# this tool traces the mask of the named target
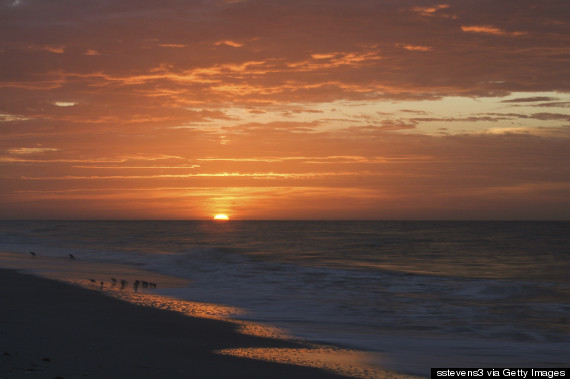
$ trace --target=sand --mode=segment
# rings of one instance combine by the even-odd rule
[[[343,376],[315,368],[276,363],[216,353],[241,348],[298,350],[307,349],[307,344],[239,333],[237,325],[226,321],[192,317],[176,312],[139,306],[107,296],[98,291],[0,268],[0,378],[240,378],[339,378]]]

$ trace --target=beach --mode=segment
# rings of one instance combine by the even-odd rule
[[[310,356],[311,348],[320,349],[304,342],[252,335],[240,332],[238,325],[228,321],[188,316],[178,312],[137,305],[108,296],[98,291],[58,281],[21,273],[14,270],[0,269],[0,378],[11,378],[198,378],[334,378],[353,377],[335,373],[329,370],[291,364],[268,362],[282,351],[282,357],[303,355]],[[388,371],[360,370],[358,377],[405,377]],[[258,355],[264,351],[271,356],[265,358]],[[247,356],[254,356],[259,359],[251,359]]]
[[[52,317],[61,330],[66,326],[78,330],[102,327],[94,336],[81,336],[81,341],[98,341],[96,347],[106,349],[105,341],[114,341],[111,364],[139,356],[146,366],[193,370],[195,351],[190,342],[197,339],[203,353],[217,363],[214,370],[221,370],[233,362],[268,362],[319,369],[318,373],[363,378],[381,378],[403,374],[429,377],[431,367],[564,367],[570,349],[567,299],[569,294],[567,223],[323,222],[231,222],[223,224],[196,221],[52,222],[0,222],[0,267],[57,281],[58,289],[70,287],[85,292],[57,306],[48,298],[69,292],[61,289],[44,295],[46,283],[34,278],[26,293],[17,294],[25,288],[15,279],[1,282],[3,316],[17,319],[39,317],[21,325],[19,334],[10,326],[2,326],[0,338],[11,334],[23,349],[46,339],[25,337],[27,324],[40,325],[36,334],[41,337],[51,326],[46,308],[64,309]],[[1,347],[2,367],[18,367],[25,372],[32,363],[44,368],[73,361],[50,356],[47,349],[37,352],[33,359],[19,360],[16,348]],[[156,330],[172,322],[139,321],[146,310],[175,312],[188,327]],[[92,304],[103,300],[130,302],[130,317]],[[150,365],[152,358],[164,355],[179,363]],[[69,304],[83,307],[85,315],[70,316]],[[177,330],[190,330],[181,342]],[[161,345],[173,345],[176,352],[167,352]],[[205,342],[191,334],[197,328]],[[114,337],[119,331],[136,337]],[[11,304],[16,298],[23,303],[19,308]],[[83,356],[97,358],[97,350]],[[136,353],[138,346],[145,346],[144,353]],[[214,372],[212,377],[225,377],[223,373]],[[229,369],[235,378],[241,371]],[[99,335],[111,336],[99,342]],[[78,320],[90,320],[78,326]],[[220,336],[220,327],[228,332]]]
[[[0,338],[2,349],[0,353],[0,378],[78,378],[82,377],[103,378],[257,378],[338,378],[343,377],[317,369],[234,357],[212,353],[221,349],[250,347],[301,348],[298,343],[245,335],[237,332],[235,325],[222,321],[190,317],[174,312],[138,306],[86,289],[52,280],[36,277],[2,269],[0,273]]]

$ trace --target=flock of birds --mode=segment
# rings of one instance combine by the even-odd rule
[[[136,292],[140,288],[155,289],[157,288],[157,284],[153,282],[139,280],[135,280],[133,284],[133,288]],[[116,287],[120,285],[120,290],[126,289],[129,284],[128,280],[122,279],[111,278],[111,287]],[[105,281],[99,281],[100,288],[103,289],[105,285]],[[71,260],[76,260],[75,256],[70,253],[68,255]],[[97,284],[97,280],[93,279],[89,279],[90,283]],[[29,253],[34,257],[38,256],[35,252],[31,251]]]
[[[157,287],[157,283],[145,281],[137,280],[133,282],[133,288],[136,292],[139,288],[156,289]],[[111,278],[111,288],[116,287],[120,285],[121,290],[126,289],[129,284],[128,280],[122,279],[119,280],[115,278]],[[100,288],[103,289],[105,285],[105,281],[100,281]],[[89,279],[91,283],[96,284],[98,282],[94,279]]]

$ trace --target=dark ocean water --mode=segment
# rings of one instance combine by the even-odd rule
[[[570,360],[570,222],[438,222],[340,221],[233,221],[225,223],[206,221],[0,221],[0,250],[25,253],[35,250],[46,256],[65,256],[70,253],[85,261],[133,264],[148,270],[191,279],[189,287],[164,290],[170,295],[185,299],[232,305],[247,310],[246,319],[267,322],[286,329],[296,336],[316,341],[337,343],[377,353],[382,357],[382,364],[402,371],[429,376],[429,367],[458,366],[480,367],[519,366],[569,366]]]

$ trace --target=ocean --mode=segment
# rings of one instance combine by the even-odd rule
[[[188,279],[189,283],[183,287],[162,288],[158,282],[158,293],[186,300],[227,305],[244,310],[233,317],[274,325],[297,337],[312,341],[335,344],[374,353],[381,365],[406,373],[428,376],[430,367],[568,367],[570,363],[570,222],[332,221],[1,221],[0,226],[0,250],[28,255],[30,251],[45,257],[67,257],[69,253],[82,262],[123,264],[158,273]]]

